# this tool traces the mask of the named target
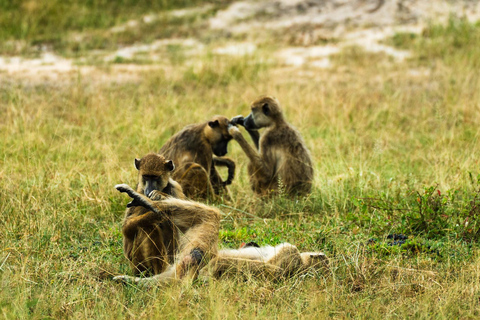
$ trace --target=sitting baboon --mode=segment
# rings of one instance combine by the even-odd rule
[[[214,198],[214,196],[224,193],[228,196],[227,185],[231,184],[234,177],[235,169],[235,164],[233,160],[224,157],[227,153],[227,147],[228,143],[232,138],[228,132],[229,121],[226,117],[220,116],[215,116],[212,120],[202,123],[187,126],[168,140],[159,152],[167,158],[173,160],[177,167],[173,175],[174,180],[178,181],[182,187],[186,196],[195,199],[201,199]],[[228,178],[223,182],[215,166],[224,166],[228,168]]]
[[[262,195],[281,192],[291,195],[305,195],[311,191],[313,179],[313,169],[310,155],[298,131],[286,122],[277,100],[273,97],[265,96],[254,101],[251,106],[251,113],[246,117],[238,116],[232,119],[229,129],[229,133],[239,144],[249,159],[248,171],[252,188],[255,193]],[[235,125],[242,125],[248,131],[254,142],[256,149],[247,143],[240,131]],[[260,135],[257,129],[265,128],[264,132]]]
[[[150,246],[142,246],[139,242],[136,246],[138,253],[133,253],[133,256],[143,259],[142,267],[148,267],[155,275],[149,278],[132,278],[135,279],[150,283],[170,283],[186,278],[196,278],[200,269],[212,258],[216,256],[219,230],[220,214],[218,210],[196,202],[170,197],[165,197],[157,190],[153,190],[149,193],[150,198],[134,190],[124,183],[115,186],[118,191],[126,193],[134,200],[129,204],[130,208],[140,208],[135,214],[126,218],[123,227],[124,237],[134,241],[141,235],[145,235],[154,244]],[[126,276],[116,276],[116,280],[127,280],[133,277]],[[134,271],[139,269],[137,265]]]
[[[124,236],[124,254],[131,263],[135,275],[146,271],[152,274],[158,274],[165,270],[166,266],[173,263],[178,242],[177,228],[172,219],[167,219],[168,215],[164,213],[163,217],[159,217],[151,212],[146,207],[135,205],[134,201],[128,204],[122,231]],[[171,179],[171,174],[174,169],[174,165],[171,160],[167,160],[161,155],[150,153],[139,159],[135,159],[135,166],[138,171],[138,177],[137,192],[156,200],[169,197],[169,196],[181,199],[185,198],[180,185]]]

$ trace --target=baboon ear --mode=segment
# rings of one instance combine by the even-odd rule
[[[264,105],[263,103],[262,109],[263,113],[268,116],[270,112],[270,108],[268,104],[269,103],[265,103]]]
[[[170,171],[173,171],[175,168],[175,166],[172,160],[169,160],[165,162],[165,168]]]
[[[140,159],[135,158],[135,163],[134,161],[135,167],[138,171],[139,169],[140,171]]]
[[[213,121],[209,121],[208,124],[211,128],[215,128],[219,126],[219,121],[217,120]]]

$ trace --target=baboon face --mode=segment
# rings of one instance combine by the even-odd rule
[[[206,127],[205,133],[206,137],[212,148],[213,153],[217,156],[221,157],[227,154],[227,150],[228,142],[233,138],[228,132],[229,119],[225,117],[221,116],[216,116],[210,121]]]
[[[271,97],[261,97],[252,103],[251,109],[251,113],[244,119],[244,127],[249,130],[258,130],[258,129],[270,126],[275,123],[276,119],[282,117],[278,102],[275,98]]]
[[[139,173],[139,186],[144,191],[144,195],[147,196],[154,190],[162,191],[167,185],[171,176],[171,174],[175,167],[172,160],[167,160],[162,156],[154,153],[150,153],[140,159],[135,159],[135,166]]]

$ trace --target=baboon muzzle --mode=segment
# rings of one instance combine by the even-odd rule
[[[243,122],[243,126],[248,130],[255,130],[259,129],[257,125],[255,123],[251,112],[247,117],[244,118]]]
[[[148,180],[147,180],[145,184],[144,195],[148,197],[153,190],[157,190],[157,185],[156,181]]]
[[[221,157],[226,155],[228,151],[227,149],[228,143],[230,141],[223,141],[219,143],[212,147],[212,150],[215,155]]]

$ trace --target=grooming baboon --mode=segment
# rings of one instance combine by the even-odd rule
[[[228,143],[232,138],[228,132],[229,120],[222,116],[215,116],[212,120],[199,124],[189,125],[170,138],[158,152],[167,158],[173,160],[177,167],[174,173],[173,178],[180,183],[186,196],[195,199],[202,199],[211,198],[224,192],[228,193],[226,186],[232,183],[235,171],[235,164],[233,160],[224,157],[227,153],[227,147]],[[224,166],[228,168],[228,178],[223,182],[215,166]]]
[[[118,276],[113,279],[125,281],[131,279],[148,283],[169,283],[185,278],[195,278],[200,270],[211,258],[216,257],[220,218],[220,214],[217,209],[195,202],[163,196],[158,190],[151,191],[148,197],[134,190],[125,184],[116,185],[116,189],[129,195],[134,200],[129,204],[131,208],[142,208],[137,213],[126,218],[123,228],[124,237],[135,243],[141,234],[154,244],[145,247],[139,243],[135,246],[140,253],[133,253],[133,257],[140,256],[143,260],[142,267],[148,267],[155,275],[148,278],[138,278],[126,276]],[[156,202],[150,198],[162,199]]]
[[[265,246],[261,247],[257,245],[248,245],[237,250],[233,249],[220,250],[217,257],[212,260],[201,272],[201,276],[211,276],[218,278],[227,275],[253,276],[273,280],[295,275],[310,269],[323,269],[328,267],[328,260],[324,253],[318,252],[306,252],[300,253],[295,246],[288,243],[283,243],[276,246]]]
[[[254,101],[251,106],[251,113],[246,117],[238,116],[232,119],[229,133],[239,144],[249,159],[248,171],[252,188],[254,192],[261,195],[278,192],[284,192],[290,195],[305,195],[311,191],[313,176],[313,169],[310,155],[298,131],[288,124],[285,120],[277,100],[273,97],[265,96]],[[254,142],[256,149],[247,143],[240,131],[235,125],[239,124],[245,127]],[[264,132],[260,135],[258,129],[265,128]]]

